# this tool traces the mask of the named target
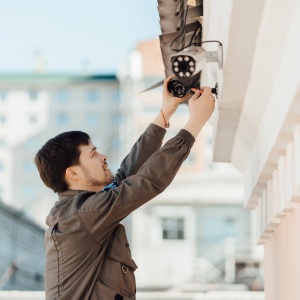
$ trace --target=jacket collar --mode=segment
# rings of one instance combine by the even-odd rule
[[[58,193],[59,197],[59,201],[63,200],[67,200],[71,198],[72,197],[73,197],[78,194],[84,192],[83,190],[68,190]]]
[[[72,197],[78,194],[83,192],[87,192],[88,191],[80,190],[68,190],[58,193],[59,197],[59,201],[62,200],[67,200]],[[118,183],[115,179],[113,182],[105,187],[100,191],[104,192],[102,191],[107,191],[114,188],[118,187]]]
[[[58,193],[59,199],[55,203],[46,219],[46,223],[49,227],[52,226],[60,220],[63,216],[71,214],[70,213],[70,207],[68,204],[68,200],[70,200],[75,196],[84,191],[76,190],[67,190],[62,192]]]

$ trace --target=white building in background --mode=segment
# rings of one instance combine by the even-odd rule
[[[119,129],[122,121],[119,105],[119,84],[115,75],[94,75],[89,76],[64,74],[0,74],[0,198],[7,204],[24,211],[37,222],[44,225],[45,218],[57,197],[51,190],[45,187],[40,179],[33,161],[35,153],[47,140],[64,131],[75,130],[80,130],[88,133],[101,152],[107,154],[109,163],[114,171],[119,155],[118,151],[121,147],[119,139]]]
[[[243,209],[243,179],[240,173],[229,164],[213,164],[212,160],[213,150],[213,133],[212,126],[207,124],[203,129],[191,152],[171,186],[163,193],[133,213],[126,223],[130,233],[131,247],[134,259],[139,267],[136,272],[138,290],[154,290],[175,288],[182,291],[186,289],[205,290],[212,288],[206,283],[216,284],[233,283],[240,283],[247,284],[236,288],[255,289],[262,288],[261,266],[262,262],[262,253],[255,244],[254,227],[254,215]],[[156,116],[160,112],[162,87],[141,92],[164,78],[162,60],[158,40],[152,40],[140,44],[128,59],[120,66],[120,88],[121,106],[126,108],[128,121],[121,130],[121,135],[125,140],[126,152],[140,134]],[[167,131],[166,140],[175,135],[184,125],[188,117],[188,107],[183,103],[170,121],[171,126]],[[222,287],[214,285],[214,289]],[[188,288],[187,283],[193,286]]]

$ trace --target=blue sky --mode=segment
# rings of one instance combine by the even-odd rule
[[[49,72],[79,72],[82,68],[84,62],[88,62],[91,71],[99,73],[108,72],[115,72],[118,62],[122,56],[132,50],[139,41],[155,38],[160,34],[159,19],[156,0],[116,0],[80,0],[0,0],[0,73],[9,72],[32,72],[34,53],[40,53],[46,57]]]

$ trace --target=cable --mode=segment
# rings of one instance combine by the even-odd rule
[[[223,44],[219,41],[215,40],[210,40],[208,41],[204,41],[199,43],[201,44],[197,43],[192,43],[187,46],[190,46],[195,45],[196,46],[200,46],[204,43],[216,42],[220,44],[219,45],[223,46],[221,45]]]
[[[199,24],[199,25],[194,31],[191,38],[189,44],[184,48],[191,46],[192,44],[196,45],[196,44],[200,45],[202,43],[198,44],[200,43],[192,43],[193,39],[195,38],[195,39],[197,38],[199,34],[199,29],[200,31],[200,40],[202,36],[202,27],[200,23]]]
[[[184,0],[180,0],[180,6],[181,4],[180,13],[181,13],[180,18],[181,21],[180,26],[180,32],[178,36],[172,41],[170,45],[170,49],[173,51],[180,51],[184,49],[185,47],[185,28],[187,16],[189,6],[187,4],[186,10],[184,10]],[[180,41],[181,47],[180,49],[175,49],[174,50],[173,45],[180,37]],[[184,13],[185,11],[185,15]]]
[[[180,32],[178,36],[172,41],[170,45],[170,49],[174,51],[181,51],[184,49],[193,45],[198,46],[200,46],[205,43],[217,42],[218,44],[222,46],[221,42],[217,40],[213,40],[201,41],[200,43],[196,42],[192,43],[193,39],[196,39],[200,32],[200,41],[202,37],[202,28],[201,24],[195,29],[190,40],[189,44],[185,47],[185,28],[188,10],[189,6],[187,5],[184,16],[183,18],[184,10],[184,0],[180,0],[180,6],[181,4],[180,12],[181,16],[180,17],[181,21],[180,28]],[[179,49],[175,49],[174,50],[173,45],[180,37],[180,42],[181,48]]]
[[[209,40],[207,41],[202,41],[200,44],[200,45],[204,43],[215,42],[220,43],[218,44],[222,46],[222,43],[220,41],[216,40]]]

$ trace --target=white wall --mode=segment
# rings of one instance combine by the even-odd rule
[[[299,289],[300,267],[299,252],[300,254],[300,241],[299,237],[300,219],[300,204],[296,204],[297,208],[289,216],[282,220],[280,227],[275,232],[265,245],[265,268],[267,272],[267,275],[265,279],[266,295],[266,300],[282,300],[286,299],[293,300],[298,300],[300,293]]]
[[[214,160],[219,161],[229,161],[244,174],[245,207],[255,209],[256,221],[257,242],[265,246],[265,266],[266,300],[299,300],[299,289],[296,284],[299,277],[300,262],[298,238],[299,221],[299,155],[300,135],[299,131],[300,109],[300,74],[298,66],[300,65],[300,40],[299,36],[300,20],[300,2],[296,0],[281,1],[277,0],[253,1],[237,1],[231,1],[231,10],[225,10],[224,15],[216,1],[205,2],[208,7],[205,21],[207,26],[205,30],[207,39],[220,39],[224,49],[224,64],[220,77],[222,85],[218,103],[218,118],[215,128],[215,143]]]

